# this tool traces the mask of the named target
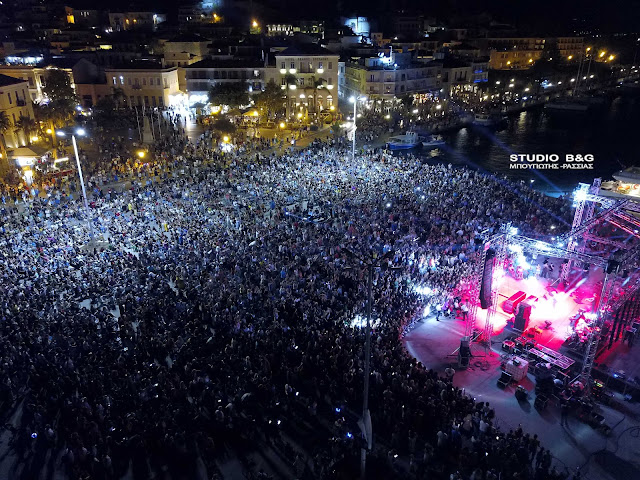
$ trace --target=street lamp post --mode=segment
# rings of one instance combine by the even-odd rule
[[[360,261],[367,269],[367,316],[365,332],[365,346],[363,400],[362,419],[362,428],[366,444],[361,449],[360,475],[362,480],[366,479],[366,470],[367,450],[371,448],[372,436],[371,421],[368,407],[369,397],[370,368],[371,352],[371,331],[372,297],[373,272],[375,268],[382,267],[383,263],[393,255],[392,249],[378,259],[375,255],[369,262],[345,247],[344,251],[351,257]],[[391,270],[400,270],[402,267],[392,267]]]
[[[352,159],[355,163],[356,138],[356,133],[357,105],[357,101],[365,99],[365,97],[360,97],[350,96],[349,101],[354,104],[353,121],[353,128],[352,151]]]
[[[76,134],[79,136],[84,136],[86,132],[81,128],[76,130],[75,134],[71,134],[72,142],[73,147],[82,191],[85,210],[89,227],[89,231],[91,240],[93,240],[94,236],[93,224],[92,223],[86,192],[82,169],[79,157],[76,140]],[[61,137],[65,137],[67,134],[63,131],[58,130],[56,134]]]

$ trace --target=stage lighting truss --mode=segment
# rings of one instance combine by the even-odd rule
[[[625,279],[620,283],[621,278],[619,274],[621,270],[637,270],[640,244],[633,245],[628,241],[632,238],[640,238],[640,221],[626,211],[640,212],[640,204],[629,200],[622,201],[599,196],[601,179],[596,179],[590,188],[585,184],[580,184],[574,195],[574,206],[576,210],[571,231],[559,238],[561,245],[566,241],[569,261],[563,265],[560,280],[566,281],[570,273],[572,260],[579,260],[583,256],[587,240],[615,247],[620,250],[628,250],[621,256],[618,251],[606,258],[589,256],[596,261],[588,262],[602,267],[606,270],[610,260],[615,260],[618,265],[616,269],[605,276],[596,315],[595,323],[598,328],[591,333],[587,342],[580,379],[585,387],[589,389],[591,373],[601,335],[601,328],[607,316],[616,312],[640,287],[640,276],[636,276],[635,280]],[[630,234],[630,238],[625,243],[591,234],[588,230],[604,220]],[[596,203],[601,205],[604,210],[593,216]],[[620,294],[614,298],[616,290]]]
[[[502,226],[502,234],[494,241],[496,253],[494,271],[501,277],[504,275],[505,265],[508,254],[508,248],[514,235],[517,230],[512,227],[511,223]],[[497,310],[499,287],[499,282],[495,281],[492,286],[491,297],[489,308],[487,312],[484,331],[483,335],[485,340],[490,347],[491,344],[491,338],[493,335],[493,317]]]
[[[595,179],[592,186],[581,184],[574,195],[574,204],[576,211],[571,231],[559,237],[556,245],[546,242],[517,235],[511,224],[503,225],[500,232],[485,243],[483,252],[476,257],[473,271],[474,275],[469,289],[473,300],[479,296],[483,265],[487,249],[491,247],[496,250],[495,269],[496,274],[502,274],[506,258],[510,250],[523,254],[527,253],[568,260],[563,265],[561,279],[566,280],[571,270],[571,264],[576,261],[586,265],[599,267],[606,271],[610,261],[614,259],[620,266],[605,276],[594,322],[600,329],[608,315],[613,314],[640,288],[640,272],[637,272],[640,260],[640,242],[633,244],[600,237],[588,232],[592,227],[605,220],[624,230],[634,238],[640,238],[640,220],[627,212],[640,212],[640,204],[631,200],[618,200],[598,195],[600,188],[600,179]],[[589,381],[601,334],[598,330],[591,333],[585,351],[580,378],[587,389],[590,385]],[[615,247],[625,253],[621,256],[618,251],[615,256],[604,257],[584,253],[587,240]],[[485,341],[489,342],[493,331],[493,314],[495,313],[499,287],[494,283],[484,331]],[[471,304],[470,318],[466,326],[465,335],[471,335],[475,326],[477,315],[477,305],[474,300]],[[620,272],[625,269],[639,274],[621,282]],[[604,209],[594,216],[594,212],[596,203]],[[615,296],[617,290],[620,294]]]
[[[603,267],[607,265],[607,260],[599,257],[570,250],[566,248],[546,242],[521,236],[513,236],[509,238],[509,246],[517,245],[521,247],[523,252],[541,255],[548,257],[560,258],[570,260],[579,261],[591,265]]]
[[[580,377],[580,381],[588,392],[590,388],[590,380],[591,372],[596,355],[598,346],[601,336],[601,328],[607,313],[609,302],[613,292],[615,282],[616,274],[606,274],[605,277],[596,315],[595,326],[598,327],[590,333],[589,338],[586,345]]]

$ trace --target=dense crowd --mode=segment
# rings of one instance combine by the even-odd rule
[[[386,447],[389,478],[427,478],[432,475],[459,479],[559,478],[551,467],[551,456],[523,431],[500,433],[493,428],[494,413],[488,404],[477,404],[448,379],[414,361],[398,339],[403,326],[422,313],[426,304],[452,292],[466,274],[479,236],[509,220],[531,235],[540,236],[570,218],[570,205],[493,177],[445,165],[428,165],[411,156],[394,157],[380,150],[351,161],[348,147],[335,140],[289,154],[266,154],[247,149],[223,153],[209,140],[194,144],[184,140],[179,122],[170,121],[164,138],[155,145],[155,157],[163,163],[142,172],[130,189],[102,188],[97,181],[89,189],[92,217],[87,223],[79,196],[53,188],[50,196],[32,198],[18,208],[2,208],[0,271],[4,280],[0,289],[0,376],[4,408],[20,403],[23,413],[14,433],[13,448],[36,478],[48,448],[61,449],[70,478],[119,479],[132,463],[134,478],[148,478],[162,467],[174,478],[195,478],[200,457],[213,475],[216,459],[244,441],[274,443],[283,437],[287,418],[322,426],[326,407],[357,411],[362,401],[363,333],[352,320],[366,311],[366,271],[356,258],[393,252],[374,273],[374,315],[382,320],[373,333],[370,406],[378,445]],[[298,478],[330,478],[359,446],[355,440],[320,443],[297,460]],[[349,420],[338,419],[329,429],[336,439],[351,438]],[[418,292],[416,286],[428,287],[433,299]]]

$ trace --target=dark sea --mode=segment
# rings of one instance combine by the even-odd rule
[[[554,196],[572,191],[579,182],[590,183],[597,177],[601,177],[603,181],[610,180],[613,173],[624,168],[640,165],[640,97],[619,97],[607,100],[604,105],[585,113],[550,113],[541,108],[525,111],[509,117],[509,121],[496,130],[474,125],[442,135],[448,145],[440,149],[441,155],[432,160],[459,165],[464,165],[496,175],[505,175],[512,180],[534,181],[532,186],[538,190]],[[511,154],[554,154],[559,156],[558,164],[565,163],[566,155],[593,155],[593,169],[527,170],[511,169]],[[424,150],[418,151],[420,155],[430,159],[429,152]]]

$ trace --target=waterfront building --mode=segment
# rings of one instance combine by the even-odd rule
[[[222,84],[231,83],[244,83],[249,93],[261,91],[265,85],[265,62],[257,58],[216,58],[212,59],[205,59],[184,67],[189,105],[208,102],[208,93],[211,87]]]
[[[29,94],[29,83],[25,80],[6,75],[0,74],[0,112],[4,113],[9,121],[11,127],[0,133],[4,146],[10,149],[17,148],[27,145],[29,141],[24,131],[18,128],[21,117],[34,118],[33,106]]]
[[[286,92],[286,107],[288,116],[299,115],[305,117],[311,114],[320,114],[326,110],[334,110],[338,96],[338,71],[339,55],[315,44],[300,44],[288,47],[274,54],[276,64],[271,64],[265,71],[265,79],[266,83],[272,80]]]
[[[179,88],[178,67],[165,67],[160,64],[145,62],[137,63],[133,62],[121,67],[110,67],[104,69],[104,77],[97,81],[89,83],[76,83],[76,92],[82,104],[87,107],[93,106],[104,96],[113,95],[117,102],[123,106],[134,107],[161,107],[178,105],[182,104],[184,95]]]

